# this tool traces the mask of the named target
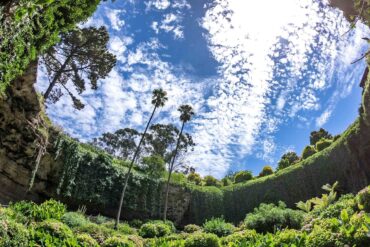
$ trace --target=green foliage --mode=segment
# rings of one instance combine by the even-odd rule
[[[207,233],[199,233],[197,234],[192,235],[188,238],[187,238],[184,244],[184,247],[221,247],[220,242],[217,236],[213,234]]]
[[[95,10],[100,0],[77,0],[47,1],[38,0],[38,1],[19,0],[14,5],[14,9],[10,15],[0,13],[0,21],[2,24],[0,27],[0,36],[4,37],[0,45],[0,92],[3,92],[9,83],[23,72],[30,62],[36,59],[37,55],[42,53],[55,44],[58,40],[58,34],[72,29],[77,23],[87,19]],[[5,9],[0,9],[1,12]]]
[[[108,238],[102,245],[102,247],[135,247],[135,246],[131,241],[124,237],[120,236],[115,236]]]
[[[186,225],[184,228],[184,232],[189,233],[194,233],[200,231],[201,231],[201,227],[197,225],[193,224],[188,224],[190,225]]]
[[[316,144],[316,149],[317,151],[321,151],[328,147],[332,144],[333,141],[329,139],[323,139],[319,140]]]
[[[254,229],[258,232],[272,232],[277,229],[282,229],[288,227],[294,229],[299,229],[303,220],[304,213],[303,212],[286,208],[286,205],[280,201],[278,205],[261,203],[258,208],[255,208],[253,212],[248,214],[247,215],[244,221],[245,226],[250,229]]]
[[[253,243],[260,237],[259,234],[257,234],[255,230],[243,230],[245,231],[236,232],[232,234],[221,239],[221,243],[225,246],[235,246],[232,244],[241,244],[245,242],[248,242]]]
[[[26,227],[23,225],[12,220],[2,219],[0,221],[0,246],[9,247],[25,247],[29,246],[28,243],[30,235]]]
[[[205,187],[206,186],[220,186],[220,184],[218,180],[212,176],[208,175],[209,176],[205,176],[203,179]]]
[[[64,214],[66,210],[66,209],[65,205],[59,202],[52,199],[51,199],[39,205],[36,204],[32,202],[27,202],[23,201],[12,204],[10,206],[13,210],[22,214],[27,217],[36,221],[43,221],[49,219],[53,219],[60,220],[61,218]]]
[[[89,235],[87,234],[79,234],[76,236],[77,242],[78,244],[83,247],[99,247],[99,245],[97,241]]]
[[[277,171],[288,167],[298,162],[299,162],[300,157],[299,159],[298,155],[294,152],[288,152],[283,155],[278,163]]]
[[[131,234],[136,234],[136,230],[130,227],[130,225],[126,223],[121,223],[119,224],[118,225],[116,231],[122,234],[128,235]],[[111,229],[114,229],[115,223],[114,221],[110,221],[102,224],[102,226],[104,226]]]
[[[144,171],[151,177],[155,178],[159,178],[162,177],[165,170],[165,162],[161,156],[157,155],[153,155],[151,156],[145,157],[142,159],[143,167]]]
[[[316,152],[316,148],[315,150],[314,146],[306,146],[303,151],[302,154],[302,159],[306,159],[311,156],[315,154]]]
[[[311,132],[310,137],[310,145],[316,145],[316,143],[322,139],[329,139],[331,140],[333,138],[331,134],[329,132],[322,128],[319,129],[321,130]]]
[[[101,225],[93,224],[95,223],[91,223],[89,224],[83,225],[79,227],[76,228],[76,231],[80,233],[84,233],[88,234],[95,239],[98,243],[102,243],[103,242],[110,236],[115,232],[113,230]]]
[[[357,208],[356,201],[354,195],[350,194],[348,194],[340,197],[337,201],[321,211],[319,215],[321,219],[322,218],[339,218],[342,211],[342,210],[346,209],[347,212],[352,216]]]
[[[40,223],[38,223],[32,233],[32,243],[37,244],[44,246],[78,246],[77,241],[73,233],[70,228],[66,225],[58,221],[53,219],[49,219]]]
[[[61,221],[68,226],[72,228],[75,227],[79,227],[88,224],[89,222],[84,215],[78,212],[67,212],[62,216]]]
[[[187,179],[188,181],[197,185],[201,185],[202,180],[201,176],[198,173],[192,172],[188,175]]]
[[[370,185],[359,192],[356,198],[358,204],[360,208],[366,211],[366,212],[370,212]]]
[[[142,221],[138,219],[135,219],[131,221],[130,220],[129,225],[135,228],[140,228],[143,224],[143,222]]]
[[[236,183],[240,183],[251,180],[253,177],[253,176],[251,171],[241,171],[237,173],[236,173],[234,178],[234,182]]]
[[[261,177],[270,175],[274,173],[272,167],[270,166],[264,166],[262,170],[259,175]]]
[[[151,222],[143,224],[140,228],[139,233],[140,237],[147,238],[162,237],[170,234],[173,230],[169,225],[162,222]]]
[[[211,220],[207,220],[203,225],[203,230],[208,233],[212,233],[215,234],[220,237],[225,236],[232,234],[235,230],[235,228],[232,224],[225,222],[226,221],[222,218],[212,218]]]

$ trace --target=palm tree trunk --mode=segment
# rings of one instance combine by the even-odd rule
[[[43,96],[45,101],[47,99],[48,99],[52,90],[60,77],[64,71],[72,56],[73,55],[69,55],[63,64],[60,69],[55,75],[53,79],[49,85]]]
[[[148,122],[145,129],[140,141],[137,147],[133,157],[130,164],[129,169],[127,173],[125,178],[125,182],[123,187],[121,195],[120,200],[119,206],[116,218],[116,220],[114,228],[117,229],[119,222],[121,214],[122,207],[125,194],[127,188],[128,182],[133,166],[138,154],[139,154],[140,148],[150,124],[157,108],[156,106],[155,106]]]
[[[163,220],[166,221],[167,217],[168,202],[169,190],[169,185],[170,181],[174,166],[174,164],[178,150],[181,138],[185,123],[185,120],[182,124],[181,130],[179,134],[175,150],[172,160],[172,161],[169,168],[169,173],[166,185],[165,205],[164,208]]]

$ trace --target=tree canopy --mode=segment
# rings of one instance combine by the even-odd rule
[[[67,82],[71,82],[78,95],[86,90],[86,81],[89,81],[92,90],[98,89],[98,80],[107,76],[116,63],[116,57],[108,51],[107,44],[109,40],[109,35],[105,27],[96,28],[92,27],[88,28],[76,29],[70,32],[64,33],[60,36],[61,41],[56,45],[50,48],[42,57],[41,62],[44,64],[49,81],[49,85],[44,94],[44,99],[52,103],[57,102],[66,92],[73,101],[73,106],[77,109],[82,109],[85,105],[79,100]]]

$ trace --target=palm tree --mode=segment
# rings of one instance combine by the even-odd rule
[[[172,159],[172,161],[170,164],[168,173],[168,177],[166,185],[166,189],[165,204],[163,217],[164,221],[166,221],[167,215],[168,202],[169,190],[169,184],[174,167],[174,165],[180,142],[180,141],[184,127],[186,122],[190,121],[190,120],[195,113],[194,114],[193,108],[189,105],[181,105],[177,110],[181,113],[180,118],[181,122],[182,120],[182,125],[181,130],[178,136],[177,143]]]
[[[148,122],[140,140],[130,164],[129,169],[126,175],[124,185],[122,191],[118,210],[115,224],[115,228],[117,229],[119,222],[121,214],[122,206],[124,198],[132,168],[137,157],[140,151],[140,148],[142,144],[149,126],[156,111],[158,107],[163,107],[165,103],[168,99],[167,96],[167,92],[162,89],[155,89],[153,92],[152,96],[152,100],[151,102],[154,106],[154,108]]]

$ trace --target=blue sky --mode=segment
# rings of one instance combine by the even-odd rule
[[[118,62],[107,78],[101,80],[97,91],[88,90],[80,96],[86,107],[81,111],[73,110],[69,97],[64,97],[54,105],[48,106],[48,112],[55,124],[59,125],[72,136],[86,142],[108,131],[113,131],[124,127],[143,128],[151,110],[150,99],[152,90],[161,86],[168,91],[169,101],[154,121],[179,125],[177,107],[185,103],[193,105],[197,114],[186,130],[192,134],[198,146],[185,160],[203,175],[210,174],[220,178],[229,171],[248,169],[257,175],[264,165],[269,164],[274,167],[283,153],[292,150],[300,154],[305,145],[309,144],[309,133],[313,130],[324,127],[334,134],[342,133],[357,116],[361,92],[358,85],[365,67],[364,61],[351,65],[352,61],[359,57],[367,48],[367,43],[361,39],[369,32],[360,22],[356,29],[343,36],[349,26],[340,12],[329,7],[325,1],[309,0],[254,1],[245,0],[131,0],[127,1],[102,2],[94,15],[83,26],[106,26],[110,34],[109,49],[118,57]],[[38,89],[43,92],[47,83],[42,67],[39,72]]]

